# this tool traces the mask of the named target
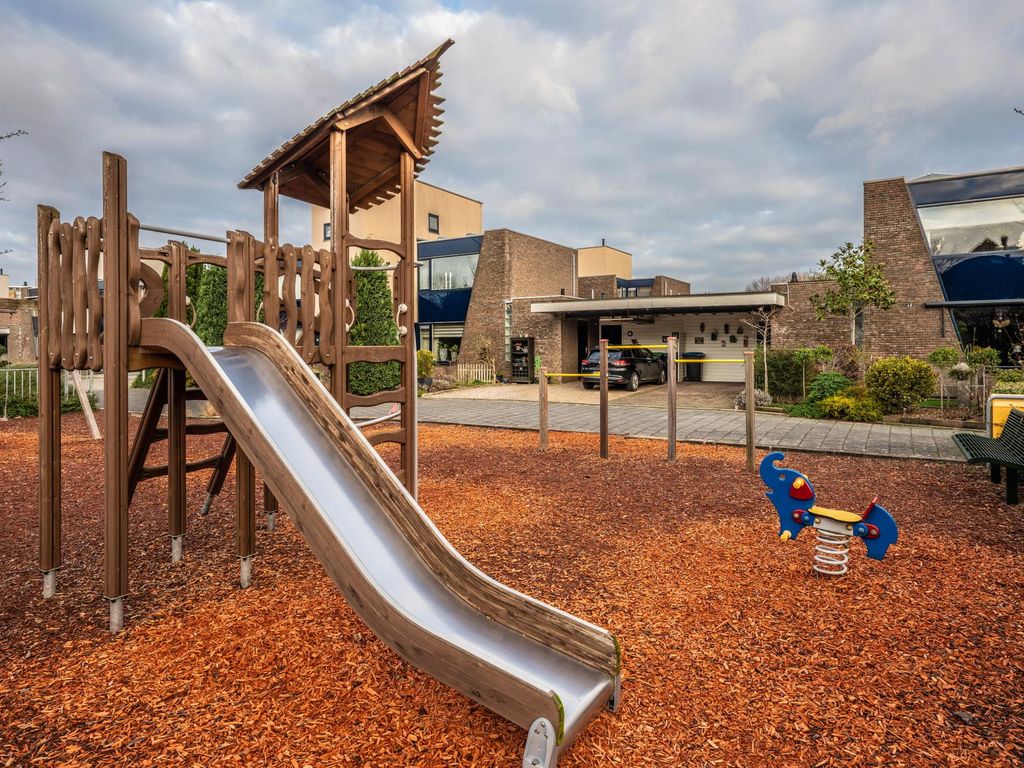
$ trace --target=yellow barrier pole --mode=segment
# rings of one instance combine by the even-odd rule
[[[744,356],[745,381],[746,441],[746,462],[748,471],[754,471],[754,460],[755,438],[754,434],[755,422],[754,377],[754,351],[745,351]]]
[[[667,385],[667,405],[668,409],[667,418],[667,460],[669,464],[674,464],[676,460],[677,406],[676,402],[677,396],[677,368],[676,357],[677,339],[670,336],[667,342],[667,372],[668,378]]]
[[[601,339],[599,343],[600,355],[600,419],[599,424],[600,446],[600,457],[605,459],[609,458],[608,434],[608,339]]]
[[[539,387],[539,449],[543,452],[548,450],[548,386],[547,367],[542,367],[540,372]]]

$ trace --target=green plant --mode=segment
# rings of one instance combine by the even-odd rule
[[[772,406],[772,397],[767,393],[759,389],[754,389],[754,401],[755,407]],[[735,407],[742,409],[746,407],[746,390],[744,389],[738,393],[734,400]]]
[[[806,389],[807,373],[808,368],[813,368],[820,364],[830,361],[834,357],[832,349],[826,345],[820,345],[810,348],[799,348],[793,351],[794,360],[801,366],[801,373],[802,395],[806,399],[807,393]]]
[[[355,272],[356,306],[356,318],[350,332],[350,343],[356,346],[390,346],[398,344],[398,328],[394,314],[393,301],[387,273],[381,270]],[[368,395],[398,387],[401,380],[401,370],[398,362],[392,361],[383,363],[356,362],[348,365],[348,389],[355,395]],[[368,267],[381,267],[386,263],[375,251],[362,250],[352,261],[353,266]]]
[[[227,322],[227,293],[226,270],[218,267],[211,267],[203,270],[200,280],[196,302],[196,321],[194,330],[206,346],[221,346]]]
[[[827,315],[843,316],[848,317],[851,343],[856,343],[856,317],[865,309],[872,306],[885,311],[895,305],[895,294],[885,277],[883,269],[872,257],[873,244],[866,240],[859,246],[849,242],[842,246],[829,258],[820,260],[821,278],[834,282],[835,286],[824,293],[811,295],[810,302],[820,320]]]
[[[993,394],[1024,394],[1024,380],[1020,381],[1008,381],[1004,380],[998,382],[993,386],[992,391]]]
[[[866,373],[865,380],[868,392],[876,399],[885,413],[895,413],[903,411],[934,393],[937,382],[936,375],[929,365],[923,361],[904,356],[900,357],[895,356],[881,358],[871,365]]]
[[[927,355],[927,362],[941,371],[948,370],[958,363],[960,359],[960,353],[956,348],[950,347],[942,347],[934,350]]]
[[[1001,371],[997,374],[996,379],[997,382],[1024,382],[1024,370],[1020,369],[1010,369]]]
[[[795,417],[804,418],[819,419],[824,417],[818,402],[802,402],[789,407],[787,410],[788,415]]]
[[[419,378],[428,378],[431,376],[435,366],[435,362],[433,352],[429,349],[424,349],[417,350],[417,369]]]
[[[948,372],[951,378],[957,381],[967,381],[974,374],[974,370],[971,365],[966,362],[958,362],[951,367]]]
[[[972,366],[976,368],[983,368],[989,370],[995,370],[1001,363],[1001,355],[999,351],[990,347],[978,347],[969,351],[967,355],[967,362]]]
[[[782,350],[768,349],[766,361],[764,346],[760,344],[755,351],[755,387],[769,393],[774,393],[775,397],[799,398],[802,396],[803,366],[793,350]],[[768,383],[765,382],[765,367],[767,363]]]
[[[849,389],[841,393],[828,397],[817,403],[826,418],[863,422],[874,422],[881,421],[883,417],[883,410],[880,404],[873,398],[868,395],[857,395]]]
[[[848,378],[842,374],[837,372],[822,372],[816,376],[812,381],[806,400],[811,403],[818,402],[826,398],[834,395],[851,386],[853,382]]]

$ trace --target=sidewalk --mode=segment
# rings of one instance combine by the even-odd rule
[[[795,418],[779,414],[758,412],[756,418],[756,447],[961,462],[962,457],[952,440],[953,429],[901,424],[868,424]],[[477,400],[425,397],[418,400],[419,420],[423,422],[534,430],[538,429],[538,406],[536,402]],[[742,411],[679,409],[677,419],[677,439],[686,442],[743,445],[745,440],[745,415]],[[609,433],[644,438],[666,438],[667,419],[664,410],[636,406],[614,405],[609,408]],[[596,405],[549,403],[549,430],[595,433],[599,431],[599,413]],[[360,420],[379,409],[360,409]]]

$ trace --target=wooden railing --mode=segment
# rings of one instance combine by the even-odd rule
[[[456,364],[456,382],[460,384],[467,384],[477,381],[488,383],[494,383],[496,379],[495,368],[493,363],[480,362],[472,363],[464,363],[460,362]]]

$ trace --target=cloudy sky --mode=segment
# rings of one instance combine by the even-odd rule
[[[492,2],[405,0],[375,3],[304,1],[111,2],[0,0],[0,134],[22,128],[30,134],[0,142],[7,201],[0,206],[0,265],[17,280],[35,281],[34,206],[42,201],[72,215],[99,215],[100,151],[113,150],[129,159],[130,209],[144,222],[221,234],[230,227],[260,231],[261,196],[234,187],[251,167],[297,130],[355,93],[430,51],[447,36],[457,43],[443,58],[446,123],[440,144],[423,179],[484,201],[486,227],[508,227],[575,247],[606,241],[633,253],[635,274],[664,273],[691,280],[698,291],[740,289],[756,275],[805,269],[861,231],[861,181],[872,178],[1024,165],[1024,119],[1012,111],[1024,103],[1020,58],[1024,45],[1024,3],[1014,0],[969,3],[934,0],[895,2],[779,2],[587,0]],[[308,209],[296,204],[286,210],[283,235],[296,243],[309,240]]]

